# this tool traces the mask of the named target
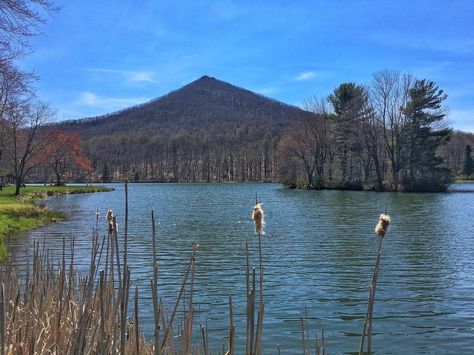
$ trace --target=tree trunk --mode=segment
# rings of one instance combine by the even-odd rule
[[[20,195],[20,189],[22,186],[22,180],[17,178],[15,182],[15,186],[16,186],[15,190],[15,194],[16,196]]]
[[[396,193],[398,190],[399,183],[398,174],[398,168],[396,163],[394,160],[394,158],[392,158],[392,175],[394,187],[393,191],[394,190]]]
[[[56,186],[61,186],[62,184],[61,178],[61,174],[57,173],[56,174]]]

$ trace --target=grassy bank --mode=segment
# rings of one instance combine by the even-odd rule
[[[14,196],[15,186],[6,186],[0,193],[0,262],[4,261],[7,256],[7,251],[3,242],[5,237],[24,231],[30,230],[45,224],[57,222],[66,218],[65,214],[36,206],[33,202],[45,199],[49,196],[69,194],[88,193],[110,191],[112,189],[96,186],[62,186],[58,187],[52,186],[29,186],[22,188],[20,196]]]
[[[474,179],[457,178],[455,178],[454,182],[457,183],[474,183]]]

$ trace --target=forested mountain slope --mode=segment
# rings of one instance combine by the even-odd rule
[[[272,180],[276,178],[275,163],[275,150],[280,135],[292,122],[300,120],[305,113],[303,110],[265,97],[208,76],[203,77],[175,91],[147,103],[104,116],[64,122],[59,125],[62,130],[79,132],[83,138],[89,155],[92,160],[98,179],[117,180],[125,178],[142,181],[239,181]]]

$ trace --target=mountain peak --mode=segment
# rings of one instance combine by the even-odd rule
[[[204,86],[208,87],[223,86],[234,86],[224,81],[218,79],[214,77],[206,75],[203,75],[203,76],[196,80],[184,86],[183,88],[186,88],[190,86]]]

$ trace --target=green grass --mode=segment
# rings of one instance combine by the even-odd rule
[[[8,254],[3,241],[6,236],[10,236],[25,231],[33,229],[45,224],[54,223],[61,220],[65,220],[67,217],[64,213],[54,211],[36,206],[33,202],[45,199],[49,196],[57,195],[100,192],[110,191],[113,189],[97,186],[28,186],[21,189],[20,196],[14,196],[15,186],[6,186],[0,193],[0,262],[4,261]]]
[[[460,178],[455,178],[454,182],[457,183],[474,183],[474,179],[467,179],[459,177]]]

